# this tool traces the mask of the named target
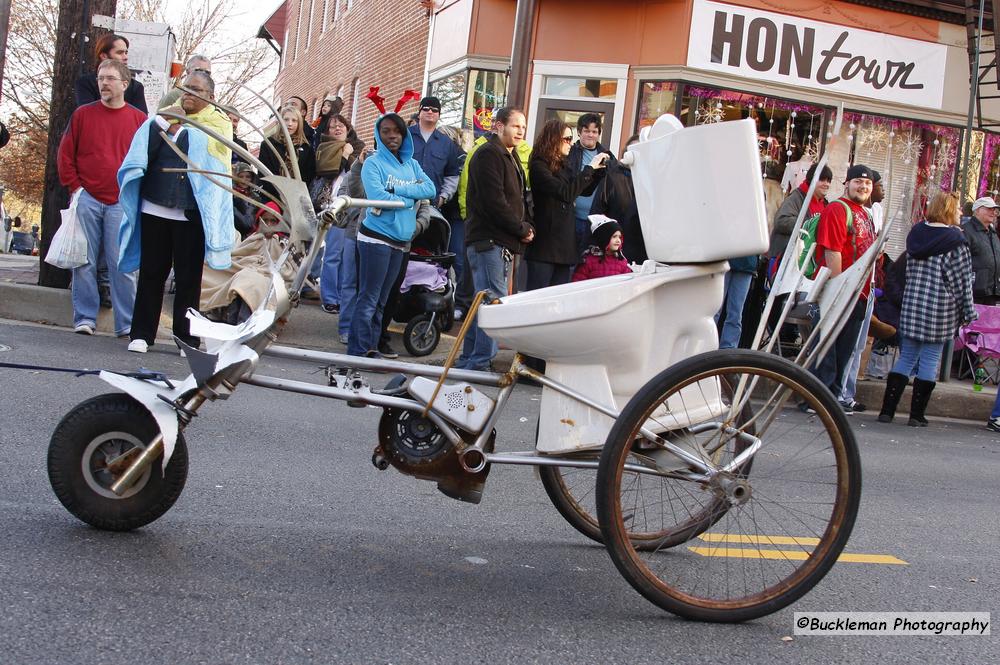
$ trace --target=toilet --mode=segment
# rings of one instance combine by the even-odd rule
[[[619,412],[634,394],[655,375],[678,361],[718,347],[714,316],[721,306],[728,258],[764,252],[769,247],[755,125],[751,119],[685,128],[674,116],[661,116],[629,149],[623,161],[631,166],[643,237],[650,260],[633,268],[633,273],[571,283],[508,296],[479,310],[478,325],[500,344],[546,360],[546,376],[603,405]],[[614,420],[545,386],[542,392],[537,451],[557,455],[602,447]],[[721,413],[721,402],[702,399],[706,386],[699,384],[684,389],[698,390],[704,413],[687,413],[691,419],[701,420]],[[677,428],[688,425],[674,414]]]

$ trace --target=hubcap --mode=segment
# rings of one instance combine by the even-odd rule
[[[145,449],[145,444],[130,433],[120,432],[107,432],[96,437],[88,444],[81,459],[82,473],[87,484],[93,491],[101,496],[112,499],[123,499],[133,496],[142,490],[148,481],[152,470],[148,467],[134,485],[120,496],[111,491],[110,487],[117,479],[120,474],[113,472],[109,465],[133,448]],[[116,469],[121,465],[115,465]]]

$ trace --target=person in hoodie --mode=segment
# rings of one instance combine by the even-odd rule
[[[437,193],[433,183],[413,158],[413,141],[403,118],[394,112],[382,116],[376,122],[374,135],[377,149],[363,164],[361,175],[367,199],[404,202],[403,209],[368,209],[358,228],[358,288],[347,348],[348,354],[380,357],[378,347],[383,311],[391,288],[400,268],[404,252],[416,229],[416,202],[422,199],[433,200]]]
[[[914,225],[906,239],[906,278],[899,324],[900,356],[887,378],[882,408],[877,420],[884,423],[892,422],[897,406],[911,374],[915,373],[909,421],[909,426],[920,427],[928,426],[924,414],[934,387],[944,343],[953,337],[958,326],[966,325],[978,317],[973,301],[972,263],[968,240],[960,229],[960,213],[959,198],[955,193],[941,192],[929,204],[925,221]]]

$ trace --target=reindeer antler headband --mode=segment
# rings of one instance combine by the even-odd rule
[[[379,95],[380,86],[371,86],[366,96],[376,107],[382,115],[386,115],[385,102],[385,98]],[[417,100],[421,98],[420,92],[411,89],[406,89],[403,94],[396,104],[394,112],[398,114],[407,103],[412,100]]]

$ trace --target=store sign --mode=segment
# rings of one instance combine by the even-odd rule
[[[947,46],[803,19],[792,16],[702,0],[696,0],[693,11],[687,64],[694,68],[923,107],[942,108]]]

